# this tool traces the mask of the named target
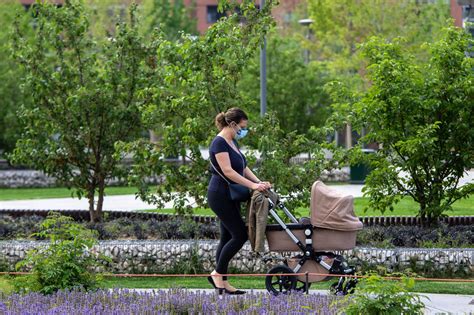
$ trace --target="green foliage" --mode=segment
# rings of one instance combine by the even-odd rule
[[[22,104],[31,104],[31,99],[26,92],[22,94],[19,83],[20,79],[24,74],[22,70],[18,68],[10,54],[10,28],[4,27],[0,30],[0,83],[0,113],[0,158],[6,157],[2,153],[2,151],[9,153],[13,150],[15,144],[21,133],[21,127],[16,115],[17,108]],[[25,13],[23,7],[18,1],[12,0],[0,1],[0,20],[5,26],[13,24],[16,14],[18,17],[18,21],[23,25],[28,25],[31,21],[31,16]]]
[[[74,189],[78,198],[87,195],[92,222],[101,219],[105,182],[112,177],[123,177],[125,172],[119,165],[122,155],[115,156],[114,144],[117,140],[130,141],[138,137],[143,127],[141,123],[138,107],[147,102],[146,95],[139,95],[138,91],[151,84],[149,57],[156,46],[154,41],[145,41],[139,36],[135,5],[130,8],[129,22],[119,22],[110,37],[94,38],[90,32],[90,21],[83,4],[78,0],[70,0],[60,9],[48,3],[37,3],[35,7],[37,14],[33,36],[28,36],[29,29],[25,29],[16,20],[13,44],[13,55],[26,73],[23,81],[24,89],[32,96],[35,106],[22,106],[19,114],[26,127],[12,156],[13,162],[26,164],[57,178],[61,184]],[[96,193],[98,197],[97,207],[94,203]]]
[[[371,274],[366,278],[362,279],[358,284],[355,293],[345,297],[345,301],[342,302],[344,314],[351,315],[368,314],[366,315],[413,314],[423,314],[424,305],[419,295],[408,291],[413,287],[415,283],[414,279],[403,276],[401,281],[385,280],[377,274]]]
[[[337,159],[328,160],[325,156],[325,147],[335,152],[339,151],[331,144],[326,144],[324,134],[319,130],[313,128],[308,131],[308,135],[300,134],[296,131],[287,132],[281,128],[274,114],[269,114],[263,119],[258,121],[252,131],[253,136],[248,137],[249,145],[253,150],[249,152],[248,157],[249,163],[261,177],[273,183],[278,193],[283,196],[287,196],[285,203],[290,209],[309,205],[311,187],[314,182],[321,174],[324,169],[328,170],[337,166]]]
[[[473,59],[468,57],[470,36],[459,29],[449,27],[443,31],[443,37],[437,42],[427,45],[431,59],[425,62],[419,62],[403,48],[402,39],[395,39],[392,43],[378,38],[372,38],[361,47],[369,62],[369,77],[373,83],[367,92],[362,94],[354,93],[351,97],[341,96],[340,107],[354,128],[360,132],[365,128],[367,133],[360,140],[359,146],[350,151],[351,163],[366,162],[373,170],[366,179],[365,194],[370,197],[369,207],[383,212],[389,209],[405,195],[411,196],[420,206],[418,216],[432,223],[445,212],[457,200],[468,197],[474,190],[472,183],[459,187],[459,179],[464,175],[464,171],[473,167],[474,145],[474,84]],[[380,149],[374,154],[363,154],[360,148],[369,143],[380,143]]]
[[[391,248],[397,247],[420,248],[460,248],[464,247],[468,248],[474,246],[474,233],[471,226],[465,225],[452,226],[445,224],[438,224],[438,226],[408,226],[402,225],[380,226],[369,226],[358,232],[357,237],[357,245],[368,247]]]
[[[175,264],[168,268],[165,272],[169,274],[203,274],[209,271],[204,268],[203,262],[204,262],[201,255],[199,255],[199,249],[197,243],[196,243],[191,246],[188,257],[179,261]]]
[[[337,1],[327,0],[308,0],[308,7],[309,16],[314,21],[310,27],[313,31],[314,37],[309,46],[312,55],[326,63],[332,77],[343,81],[349,86],[360,89],[364,86],[363,80],[356,74],[365,75],[364,66],[365,62],[357,52],[356,48],[358,44],[362,43],[372,36],[378,36],[389,39],[401,36],[406,37],[405,48],[422,58],[425,54],[424,50],[419,47],[421,43],[435,39],[450,16],[449,6],[446,1],[440,0],[433,3],[423,3],[423,1],[410,0],[406,1],[389,1],[367,0],[362,1],[344,0]]]
[[[31,291],[37,291],[46,294],[50,294],[59,290],[64,289],[78,287],[88,290],[98,288],[99,281],[102,280],[90,269],[100,265],[100,259],[108,259],[101,255],[95,255],[90,250],[96,243],[96,232],[91,230],[86,229],[81,225],[74,222],[72,218],[60,215],[56,213],[51,213],[41,224],[39,232],[33,235],[37,237],[50,240],[46,247],[36,248],[29,251],[25,259],[16,264],[18,270],[31,267],[31,274],[23,277],[16,278],[14,283],[16,291],[26,292]]]
[[[195,2],[188,4],[190,5],[185,5],[183,0],[177,0],[173,1],[169,0],[146,0],[141,3],[140,7],[144,13],[140,14],[144,17],[144,26],[142,29],[145,36],[153,34],[155,28],[159,28],[162,33],[170,40],[175,40],[179,38],[181,32],[188,34],[197,34],[197,19],[193,18],[193,14],[195,14]]]
[[[275,31],[268,35],[267,43],[267,108],[274,113],[280,122],[280,128],[287,132],[297,131],[301,134],[307,134],[312,126],[321,127],[329,114],[329,98],[323,89],[324,84],[329,80],[326,65],[319,63],[306,64],[303,58],[303,53],[300,43],[295,37],[281,36]],[[255,100],[249,109],[255,118],[259,112],[260,88],[259,82],[260,74],[260,67],[259,58],[252,58],[245,70],[242,79],[239,83],[239,88],[245,97]]]

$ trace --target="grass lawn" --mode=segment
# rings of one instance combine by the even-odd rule
[[[394,211],[388,211],[383,214],[381,212],[368,209],[365,213],[364,208],[369,204],[369,198],[359,197],[354,199],[355,212],[357,216],[415,216],[418,211],[418,204],[414,202],[411,198],[403,198],[398,204],[394,206]],[[474,196],[469,197],[471,198],[459,200],[453,204],[453,210],[445,214],[450,216],[467,216],[474,215]],[[309,216],[309,208],[298,208],[295,210],[289,209],[296,217]],[[194,214],[199,215],[214,216],[215,214],[208,208],[196,208]],[[155,210],[142,210],[146,212],[171,213],[174,213],[174,209],[159,209]]]
[[[15,200],[41,199],[58,198],[67,198],[71,197],[71,191],[66,188],[2,188],[0,191],[0,201]],[[133,194],[138,190],[134,187],[108,187],[105,191],[107,195],[126,195]]]
[[[199,289],[199,288],[212,289],[207,280],[199,277],[164,277],[160,278],[156,277],[151,278],[143,277],[126,278],[106,277],[103,286],[106,288],[139,288],[150,289],[171,288],[182,287],[180,288]],[[470,283],[454,282],[443,282],[417,281],[414,288],[413,287],[412,292],[429,293],[460,294],[467,295],[474,295],[474,284]],[[233,277],[230,281],[236,287],[244,289],[265,289],[265,281],[264,277]],[[12,291],[12,286],[10,280],[4,276],[0,278],[0,292],[8,293]],[[334,281],[318,282],[311,284],[311,289],[327,290]]]
[[[55,198],[66,198],[71,196],[71,191],[65,188],[22,188],[18,189],[0,189],[0,201]],[[410,198],[403,198],[398,204],[394,206],[394,211],[388,211],[383,214],[370,209],[364,212],[364,208],[369,204],[369,198],[359,197],[355,199],[355,211],[358,216],[378,216],[383,215],[387,216],[391,215],[396,216],[412,216],[417,214],[418,205]],[[453,210],[445,214],[452,216],[474,215],[474,199],[472,196],[467,199],[459,200],[453,204]],[[135,187],[110,187],[106,189],[106,195],[126,195],[133,194],[137,191]],[[209,208],[196,208],[194,214],[201,215],[213,216],[214,214]],[[299,208],[295,210],[290,209],[296,216],[308,216],[310,211],[306,208]],[[156,210],[144,210],[147,211],[166,213],[174,213],[174,209],[160,209]]]
[[[175,287],[194,288],[211,288],[210,284],[204,279],[196,277],[180,277],[158,278],[116,278],[108,277],[105,282],[105,287],[110,288],[118,287],[127,288],[171,288]],[[415,292],[452,294],[463,294],[470,295],[474,294],[474,284],[470,283],[436,282],[421,281],[417,281],[412,291]],[[229,280],[236,288],[251,289],[265,289],[265,277],[233,277]],[[311,283],[311,289],[328,290],[330,285],[337,280]]]

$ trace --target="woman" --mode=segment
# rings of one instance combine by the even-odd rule
[[[220,241],[216,253],[216,268],[207,279],[215,288],[219,290],[219,294],[244,294],[245,291],[238,290],[228,283],[227,277],[219,275],[227,273],[229,262],[248,239],[245,223],[240,215],[240,202],[233,201],[230,197],[228,182],[241,184],[253,190],[264,191],[272,187],[269,182],[261,182],[247,166],[246,160],[236,144],[236,140],[243,138],[247,133],[248,116],[240,108],[232,108],[223,113],[218,114],[215,119],[215,123],[220,132],[213,140],[209,150],[212,167],[212,175],[208,189],[208,202],[210,207],[216,214],[220,220]]]

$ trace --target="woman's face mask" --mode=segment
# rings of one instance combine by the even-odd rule
[[[237,140],[239,140],[243,138],[247,135],[248,131],[248,129],[240,126],[236,124],[234,128],[233,126],[234,131],[236,130],[235,127],[236,127],[240,128],[237,130],[234,138]]]
[[[238,140],[243,138],[247,135],[248,131],[248,129],[246,128],[240,128],[236,134],[235,138]]]

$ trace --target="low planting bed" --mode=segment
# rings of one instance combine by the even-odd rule
[[[100,240],[156,240],[179,239],[219,239],[219,227],[217,222],[196,222],[192,219],[175,216],[167,220],[160,220],[153,218],[145,219],[138,217],[124,217],[113,219],[106,219],[101,223],[92,223],[85,221],[80,221],[85,227],[96,230]],[[387,248],[407,247],[412,248],[474,248],[474,231],[471,225],[450,225],[441,223],[434,227],[397,225],[383,226],[376,225],[366,226],[357,234],[357,246]],[[35,215],[15,217],[8,215],[0,214],[0,240],[39,240],[30,235],[38,231],[39,225],[45,217]]]

